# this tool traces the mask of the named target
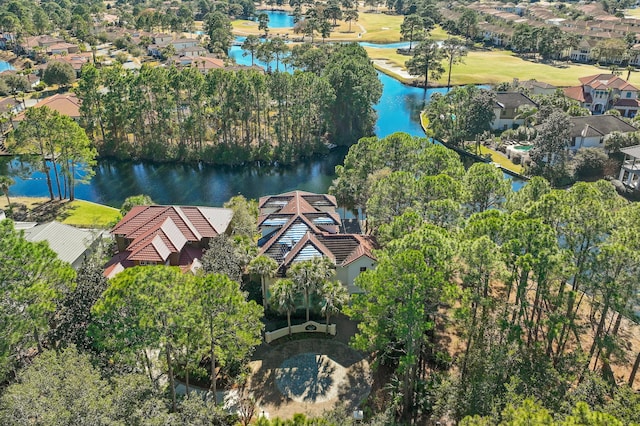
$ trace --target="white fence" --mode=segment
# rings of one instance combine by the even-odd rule
[[[296,325],[292,325],[291,330],[292,334],[301,333],[327,333],[327,327],[325,324],[321,324],[314,321],[309,321],[302,324]],[[287,326],[283,328],[269,332],[265,332],[265,342],[270,343],[275,340],[288,335],[290,330]],[[334,337],[336,334],[336,324],[329,324],[328,329],[328,333]]]

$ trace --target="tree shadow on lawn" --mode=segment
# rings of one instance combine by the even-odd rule
[[[18,221],[26,221],[42,223],[52,221],[59,217],[62,220],[70,214],[65,212],[68,207],[67,200],[52,200],[36,205],[29,209],[23,204],[12,204],[14,209],[13,218]]]
[[[317,338],[289,341],[284,338],[272,344],[272,349],[265,352],[261,357],[261,364],[251,376],[251,388],[256,399],[262,403],[272,405],[277,408],[291,401],[278,387],[278,381],[283,375],[282,368],[287,367],[286,360],[293,358],[297,355],[307,353],[324,355],[347,370],[356,364],[363,362],[364,356],[346,345],[334,340]],[[334,367],[329,365],[322,365],[303,367],[299,365],[292,365],[288,367],[298,367],[297,371],[292,371],[288,374],[299,375],[313,368],[318,372],[318,376],[307,383],[312,388],[305,397],[305,402],[313,402],[323,390],[326,391],[338,378],[332,377]],[[347,373],[347,379],[349,386],[355,389],[359,372]],[[284,391],[291,391],[291,395],[300,395],[299,385],[285,385]],[[337,394],[348,395],[349,389],[341,385]],[[359,364],[355,368],[363,368]]]
[[[364,360],[353,365],[340,385],[338,392],[338,399],[347,406],[347,408],[351,410],[362,405],[363,402],[370,392],[372,379],[369,371]]]
[[[330,394],[331,389],[335,381],[333,375],[336,370],[335,364],[326,357],[319,354],[311,353],[304,353],[285,360],[276,373],[276,383],[281,393],[297,401],[301,399],[305,402],[314,403],[334,398]]]

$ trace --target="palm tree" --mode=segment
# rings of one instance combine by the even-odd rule
[[[272,300],[276,307],[279,313],[287,313],[288,331],[289,337],[292,334],[291,327],[291,314],[296,308],[297,287],[293,280],[289,279],[280,279],[272,286]]]
[[[345,287],[338,281],[325,281],[320,288],[319,292],[323,300],[322,312],[326,318],[326,333],[329,334],[329,326],[330,316],[339,312],[342,306],[348,302],[349,295]]]
[[[333,265],[329,259],[325,257],[317,256],[310,260],[299,262],[293,265],[289,272],[289,275],[299,290],[304,293],[306,312],[306,321],[309,321],[310,297],[310,293],[319,289],[323,282],[333,276]]]
[[[267,301],[266,294],[267,296],[266,285],[266,279],[274,277],[278,267],[278,263],[270,257],[263,255],[261,255],[256,257],[249,263],[248,267],[248,271],[251,273],[260,275],[261,281],[261,285],[263,302],[263,306],[266,310],[267,305]]]
[[[2,191],[5,195],[7,199],[7,206],[9,209],[10,215],[12,215],[12,208],[9,196],[9,187],[15,183],[13,179],[11,177],[7,176],[0,176],[0,191]]]

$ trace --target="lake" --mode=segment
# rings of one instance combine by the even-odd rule
[[[142,193],[150,195],[153,200],[162,204],[186,204],[220,206],[232,196],[241,194],[248,198],[300,189],[320,193],[326,192],[335,176],[334,168],[343,161],[346,149],[340,148],[323,157],[304,161],[294,166],[284,167],[260,167],[256,166],[232,167],[174,164],[157,164],[146,162],[135,162],[100,160],[90,183],[77,185],[75,197],[116,207],[120,206],[126,197]],[[417,136],[425,136],[420,125],[419,115],[425,101],[425,94],[423,89],[405,85],[383,73],[377,73],[383,85],[382,97],[375,107],[378,114],[375,130],[376,136],[383,137],[399,130]],[[36,172],[26,179],[15,178],[16,182],[10,189],[10,195],[37,196],[48,196],[43,173]],[[251,64],[250,56],[243,56],[240,47],[233,46],[229,55],[241,64]],[[8,172],[10,158],[0,158],[0,175]],[[428,89],[426,100],[435,92],[446,92],[444,88]],[[523,185],[523,181],[513,181],[513,187],[517,190]],[[13,160],[14,167],[17,162]]]
[[[263,13],[267,14],[269,18],[268,25],[269,29],[290,28],[294,27],[293,16],[288,14],[287,12],[281,11],[261,10],[257,10],[256,15]],[[257,22],[257,17],[255,19]]]

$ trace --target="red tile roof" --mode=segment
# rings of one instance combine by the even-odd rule
[[[335,264],[341,266],[346,266],[355,261],[363,256],[376,260],[373,250],[375,249],[375,244],[371,237],[354,234],[335,234],[323,233],[315,235],[309,232],[291,249],[284,259],[283,265],[288,266],[294,262],[300,251],[309,245],[313,245],[317,251],[330,259]]]
[[[370,237],[354,234],[339,234],[340,217],[335,211],[337,204],[334,197],[322,194],[316,194],[300,191],[295,191],[287,193],[260,198],[259,204],[261,211],[259,226],[265,226],[269,230],[275,228],[260,249],[260,253],[270,256],[283,266],[287,266],[296,260],[301,251],[311,246],[319,253],[328,258],[336,265],[345,266],[362,257],[367,256],[375,260],[373,253],[374,243]]]
[[[590,84],[594,82],[595,81],[607,81],[617,76],[610,74],[596,74],[598,75],[593,75],[580,78],[579,79],[580,82],[584,85]]]
[[[614,107],[639,107],[640,105],[640,101],[637,99],[619,99],[614,105]]]
[[[585,93],[582,86],[576,86],[572,87],[562,88],[565,96],[578,101],[582,103],[591,103],[592,101],[591,95],[589,93]]]
[[[192,265],[194,257],[203,254],[201,249],[190,250],[187,243],[198,243],[204,238],[210,238],[225,233],[231,221],[233,211],[229,209],[191,206],[159,206],[137,206],[131,209],[127,214],[112,230],[112,234],[130,241],[124,252],[119,254],[117,261],[112,260],[109,265],[120,263],[125,267],[123,261],[140,261],[165,263],[172,253],[180,253],[179,266]],[[113,266],[112,270],[108,268],[104,275],[111,273],[113,269],[118,267]]]

